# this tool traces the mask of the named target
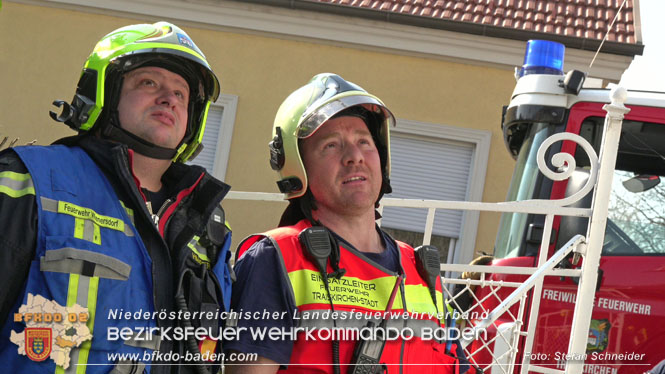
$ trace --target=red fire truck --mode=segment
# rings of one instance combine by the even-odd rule
[[[584,373],[643,373],[665,358],[665,184],[662,180],[665,176],[665,93],[629,91],[625,106],[630,109],[624,118],[613,181],[607,221],[591,323],[587,339]],[[558,152],[566,152],[575,158],[576,168],[569,180],[551,181],[539,172],[536,162],[537,150],[546,138],[556,133],[567,132],[579,135],[588,141],[598,154],[603,135],[605,114],[603,106],[610,102],[610,89],[581,89],[584,76],[580,71],[563,74],[563,46],[544,41],[529,41],[527,54],[509,105],[504,108],[502,123],[505,145],[516,161],[507,201],[517,201],[531,199],[561,200],[578,190],[589,178],[589,158],[575,142],[567,141],[559,142],[548,149],[545,159]],[[527,355],[530,363],[543,367],[562,370],[570,358],[567,351],[576,300],[578,277],[545,277],[540,300],[536,331],[531,352],[524,351],[525,336],[520,337],[515,363],[521,364]],[[543,230],[543,216],[523,213],[503,213],[500,223],[491,266],[536,266]],[[548,257],[575,235],[586,233],[589,218],[555,217],[551,236]],[[485,350],[474,355],[473,360],[480,368],[491,367],[491,373],[505,371],[486,365],[492,361],[491,350],[497,348],[473,342],[471,350]],[[488,279],[507,282],[523,282],[527,276],[491,274]],[[570,256],[559,264],[558,268],[575,268],[581,266]],[[485,310],[491,310],[501,298],[490,297],[483,300]],[[591,193],[574,204],[579,207],[589,207],[592,197]],[[479,300],[492,291],[487,287],[479,287],[474,291]],[[514,372],[526,372],[521,365],[515,365]],[[503,297],[511,290],[499,290],[499,295]]]

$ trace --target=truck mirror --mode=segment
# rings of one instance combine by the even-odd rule
[[[622,182],[623,186],[627,190],[631,192],[636,193],[644,192],[657,186],[660,182],[660,177],[656,175],[639,175]]]
[[[565,92],[571,94],[578,95],[584,83],[586,77],[586,73],[576,70],[570,70],[565,76],[561,84]]]

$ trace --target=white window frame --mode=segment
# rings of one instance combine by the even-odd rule
[[[491,131],[458,127],[448,125],[428,123],[404,119],[398,119],[395,127],[391,128],[390,131],[402,134],[410,134],[425,137],[442,139],[473,144],[474,146],[466,196],[467,201],[482,201],[491,141]],[[468,264],[474,258],[476,237],[478,229],[479,211],[463,211],[460,233],[460,239],[456,242],[452,263]]]
[[[227,94],[220,94],[216,102],[211,103],[211,107],[221,107],[223,111],[218,138],[216,142],[216,147],[213,168],[210,174],[223,181],[225,180],[228,164],[235,119],[238,100],[238,96]]]

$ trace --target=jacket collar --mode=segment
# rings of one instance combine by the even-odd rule
[[[116,158],[126,158],[122,164],[130,165],[127,156],[129,152],[127,145],[114,142],[105,139],[101,139],[89,134],[84,134],[63,138],[58,140],[53,144],[62,144],[70,146],[78,146],[82,148],[104,172],[110,178],[119,178],[115,165],[117,165]],[[172,163],[162,177],[163,184],[169,188],[170,194],[174,195],[181,191],[190,187],[201,177],[201,174],[206,172],[205,169],[197,165],[187,165],[180,163]],[[221,201],[224,196],[229,192],[230,186],[206,173],[203,179],[207,184],[211,184],[215,187],[208,191],[213,192],[211,198],[216,197]]]

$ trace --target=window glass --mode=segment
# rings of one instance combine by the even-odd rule
[[[538,168],[536,159],[538,149],[542,143],[549,135],[548,124],[544,123],[537,123],[531,127],[519,152],[510,187],[508,194],[507,201],[518,201],[522,200],[533,199],[537,180],[540,173]],[[524,213],[503,213],[501,219],[494,254],[495,258],[505,258],[518,256],[520,247],[524,238],[524,232],[528,215]]]
[[[636,180],[634,173],[622,170],[616,170],[614,176],[611,195],[608,210],[608,221],[603,249],[603,254],[618,255],[659,254],[665,254],[665,184],[662,180],[664,176],[646,175],[639,176],[650,184],[660,180],[656,186],[643,191],[636,191],[632,192],[626,187]]]

